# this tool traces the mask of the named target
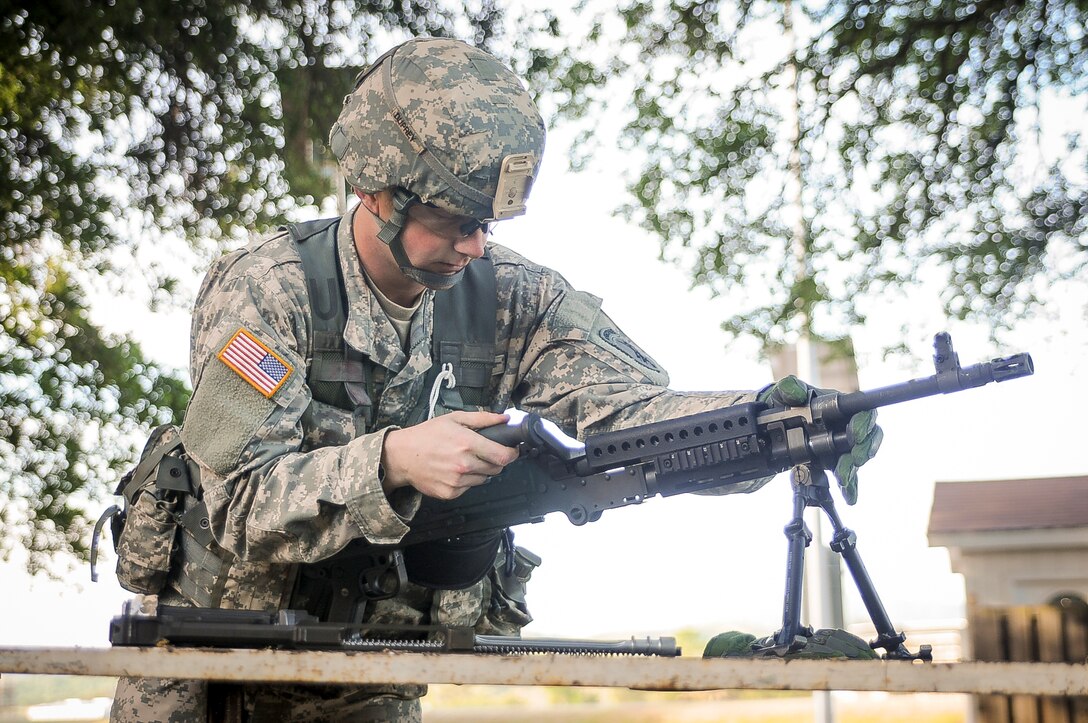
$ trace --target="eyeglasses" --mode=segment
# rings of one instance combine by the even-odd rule
[[[465,216],[453,215],[431,204],[425,203],[416,203],[409,208],[408,215],[410,219],[418,222],[437,235],[456,241],[473,235],[477,230],[481,230],[486,234],[490,233],[490,221],[474,219]]]

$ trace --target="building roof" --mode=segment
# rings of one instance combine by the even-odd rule
[[[961,482],[940,482],[936,483],[928,533],[944,533],[1078,527],[1088,527],[1088,476]]]

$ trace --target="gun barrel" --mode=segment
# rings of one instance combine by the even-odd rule
[[[549,638],[514,638],[505,636],[476,635],[474,651],[481,653],[513,654],[522,653],[547,653],[593,655],[632,655],[674,657],[681,656],[681,649],[673,637],[651,638],[631,638],[626,640],[610,641],[580,640]]]
[[[1015,355],[965,367],[956,366],[950,369],[942,370],[930,377],[918,379],[871,390],[839,394],[835,406],[835,417],[846,419],[859,412],[934,395],[951,393],[985,385],[991,382],[1001,382],[1034,374],[1034,367],[1030,354],[1022,353]]]
[[[996,383],[1025,376],[1031,376],[1034,372],[1033,362],[1030,354],[1023,353],[1000,359],[996,359],[991,362],[993,378]]]

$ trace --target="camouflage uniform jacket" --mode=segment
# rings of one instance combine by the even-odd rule
[[[194,393],[181,431],[186,448],[202,469],[201,483],[215,539],[234,559],[216,600],[221,607],[274,608],[287,604],[294,565],[326,559],[359,536],[377,543],[395,543],[407,532],[406,522],[419,504],[417,492],[387,500],[377,476],[384,436],[403,422],[426,394],[424,375],[431,364],[432,292],[427,291],[412,324],[406,352],[367,284],[353,242],[350,211],[341,224],[337,242],[348,305],[345,342],[388,371],[373,427],[356,438],[350,413],[313,400],[306,383],[312,332],[304,271],[296,249],[286,232],[264,238],[217,260],[204,280],[193,316],[191,366]],[[560,275],[494,243],[489,246],[495,269],[498,299],[496,354],[490,386],[490,410],[499,411],[512,406],[543,415],[578,437],[751,399],[751,392],[680,393],[667,390],[668,375],[602,312],[599,298],[572,288]],[[240,329],[274,355],[286,371],[269,397],[219,357]]]

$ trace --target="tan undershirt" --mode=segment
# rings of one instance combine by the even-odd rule
[[[402,349],[407,349],[412,319],[422,302],[423,294],[419,296],[412,307],[404,307],[387,298],[367,277],[368,288],[373,292],[378,303],[388,317],[398,336]]]

